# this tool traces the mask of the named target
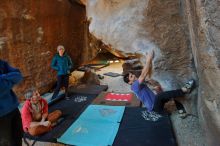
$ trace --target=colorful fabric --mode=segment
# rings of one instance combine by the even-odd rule
[[[126,101],[130,102],[132,98],[132,95],[130,94],[114,93],[109,93],[105,96],[105,100],[114,101]]]

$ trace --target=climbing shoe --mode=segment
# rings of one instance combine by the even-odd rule
[[[188,81],[187,81],[183,87],[184,88],[186,89],[186,93],[190,93],[195,87],[195,81],[196,80],[192,79]]]
[[[185,111],[181,109],[182,110],[178,110],[179,117],[182,119],[184,119],[189,115],[185,112],[187,111]]]

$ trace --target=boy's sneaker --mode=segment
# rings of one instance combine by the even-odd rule
[[[196,80],[192,79],[188,81],[187,81],[183,87],[184,88],[186,89],[186,93],[190,93],[195,87],[195,81]]]

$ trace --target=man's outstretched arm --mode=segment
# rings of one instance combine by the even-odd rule
[[[147,52],[146,59],[146,63],[143,69],[142,70],[141,74],[138,79],[140,84],[141,83],[142,83],[148,75],[149,77],[152,71],[152,60],[154,55],[154,51],[153,50],[151,51],[148,53]]]

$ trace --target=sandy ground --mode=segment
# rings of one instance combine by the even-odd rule
[[[173,129],[174,129],[178,145],[181,146],[206,146],[204,140],[203,133],[200,128],[198,122],[199,122],[197,117],[193,116],[189,116],[185,119],[181,119],[178,114],[178,112],[174,112],[171,116],[171,120],[173,124]],[[130,85],[124,83],[122,76],[116,77],[111,77],[103,75],[104,73],[111,72],[122,74],[122,63],[114,63],[109,66],[101,69],[101,70],[96,72],[96,73],[104,76],[104,79],[100,80],[102,85],[108,85],[108,91],[115,92],[126,93],[131,91],[130,89]],[[38,142],[34,145],[37,146],[62,146],[62,144],[58,144],[46,143]],[[84,75],[81,71],[80,73],[76,73],[80,76]]]
[[[97,71],[96,73],[104,76],[104,79],[100,81],[102,85],[108,85],[108,91],[115,92],[121,92],[121,93],[125,92],[125,93],[129,91],[131,92],[130,87],[130,85],[124,83],[122,76],[114,77],[106,76],[102,74],[109,72],[110,72],[122,74],[122,63],[114,63],[109,66],[101,69],[101,71]]]

